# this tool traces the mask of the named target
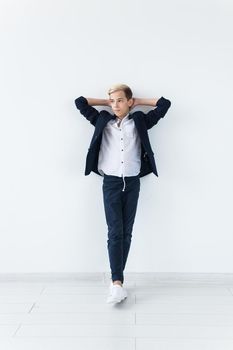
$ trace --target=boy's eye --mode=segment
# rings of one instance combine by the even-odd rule
[[[119,99],[116,101],[121,102],[123,101],[123,99]],[[114,103],[114,100],[110,100],[111,103]]]

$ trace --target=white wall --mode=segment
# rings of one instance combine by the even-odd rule
[[[0,132],[0,232],[0,272],[97,272],[109,270],[106,239],[107,231],[102,200],[102,178],[94,173],[84,177],[85,157],[94,128],[79,113],[74,104],[74,99],[79,96],[107,98],[107,89],[112,84],[122,82],[130,85],[136,97],[165,97],[171,100],[172,105],[167,114],[149,133],[160,177],[151,174],[141,179],[141,191],[134,228],[132,244],[126,271],[185,272],[233,272],[233,229],[231,211],[233,194],[232,135],[233,119],[231,109],[233,70],[232,66],[233,56],[232,23],[233,5],[230,0],[206,1],[167,0],[159,1],[143,0],[94,1],[88,0],[0,0],[1,71],[0,88],[1,101],[0,106],[1,123]]]

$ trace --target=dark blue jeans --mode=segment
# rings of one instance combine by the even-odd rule
[[[137,207],[140,189],[140,180],[139,175],[129,177],[125,177],[125,188],[123,192],[124,185],[122,177],[120,177],[109,175],[104,175],[103,184],[102,188],[103,192],[104,205],[106,220],[108,228],[108,238],[107,243],[110,265],[112,277],[112,281],[119,280],[124,282],[123,270],[124,271],[131,243],[132,233]]]

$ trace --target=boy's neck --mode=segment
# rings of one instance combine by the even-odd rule
[[[130,113],[128,111],[125,115],[120,117],[116,116],[117,118],[122,120],[124,118]]]

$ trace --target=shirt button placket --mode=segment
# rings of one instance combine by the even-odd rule
[[[121,167],[122,171],[121,172],[123,176],[124,173],[124,154],[123,150],[124,152],[124,148],[123,137],[122,128],[120,128],[121,144]]]

